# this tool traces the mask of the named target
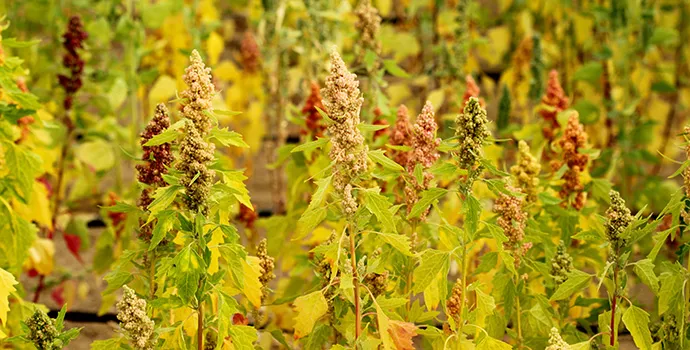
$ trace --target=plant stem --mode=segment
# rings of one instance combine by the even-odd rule
[[[405,288],[405,294],[408,298],[406,305],[406,320],[409,320],[409,314],[411,309],[412,291],[413,273],[413,269],[414,261],[410,256],[408,259],[410,269],[408,269],[407,280]],[[416,232],[418,221],[419,220],[413,219],[411,227],[411,246],[413,253],[416,249]]]
[[[461,298],[459,315],[460,319],[458,325],[458,330],[461,331],[464,324],[464,320],[463,316],[466,297],[466,285],[467,279],[466,281],[467,258],[466,243],[463,241],[461,268],[461,283],[462,291]]]
[[[203,350],[203,326],[204,322],[203,317],[203,302],[200,302],[198,307],[198,311],[197,340],[198,345],[197,349],[199,350]]]
[[[615,345],[616,330],[615,332],[615,318],[617,299],[617,289],[618,269],[616,266],[614,269],[613,292],[611,304],[611,315],[610,326],[611,332],[610,343],[610,347]]]
[[[355,308],[355,339],[359,339],[361,332],[361,309],[359,291],[359,281],[357,269],[357,264],[355,246],[355,238],[353,230],[351,224],[349,227],[350,245],[351,263],[353,271],[354,296]]]
[[[520,277],[516,276],[516,288],[518,291],[518,293],[516,293],[516,313],[517,332],[518,336],[517,340],[518,344],[518,349],[522,349],[522,343],[523,339],[522,335],[521,318],[521,311],[520,300],[518,284],[519,284],[519,278]]]

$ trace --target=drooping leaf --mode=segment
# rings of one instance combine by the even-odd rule
[[[641,308],[632,305],[623,313],[622,319],[626,327],[630,332],[637,347],[644,350],[648,350],[652,348],[652,339],[649,324],[649,314]]]
[[[654,271],[654,266],[653,262],[649,259],[644,259],[639,261],[635,262],[633,270],[643,283],[650,287],[655,294],[659,291],[659,280]]]
[[[295,317],[295,330],[294,337],[298,339],[310,334],[317,320],[327,313],[328,309],[328,304],[326,299],[321,291],[316,291],[297,298],[293,303],[297,314]]]
[[[368,189],[363,192],[365,199],[365,205],[376,217],[382,225],[384,230],[387,232],[397,232],[393,215],[390,210],[391,204],[389,203],[387,198],[379,193],[380,189],[378,188],[371,189]]]
[[[14,285],[19,284],[12,274],[0,268],[0,322],[4,325],[7,321],[7,314],[9,310],[9,305],[8,298],[10,294],[16,291]]]
[[[577,270],[573,270],[568,276],[567,280],[562,284],[558,288],[550,298],[551,301],[560,300],[570,297],[573,294],[581,290],[588,284],[592,277],[591,275],[581,271]]]

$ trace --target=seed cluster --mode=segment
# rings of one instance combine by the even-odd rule
[[[261,56],[259,47],[253,34],[249,31],[245,31],[243,38],[240,44],[240,48],[241,60],[244,70],[250,73],[253,73],[257,71],[260,65]]]
[[[25,322],[29,330],[28,339],[32,341],[34,345],[37,349],[44,350],[60,349],[59,344],[56,344],[59,335],[54,322],[46,313],[38,309],[36,309],[33,315]]]
[[[544,135],[547,140],[552,140],[555,135],[555,131],[559,126],[557,119],[558,113],[567,109],[569,104],[569,100],[562,87],[560,82],[558,72],[555,70],[550,71],[547,85],[545,93],[542,98],[542,103],[546,108],[541,109],[539,113],[544,120],[545,124],[542,130]]]
[[[541,170],[541,163],[530,153],[530,149],[525,141],[520,140],[518,144],[519,155],[518,156],[518,163],[510,168],[510,171],[514,177],[514,183],[516,187],[520,188],[522,192],[526,194],[526,203],[534,203],[537,199],[537,188],[540,181],[538,176]]]
[[[180,94],[184,101],[181,114],[189,121],[185,127],[186,133],[180,147],[180,160],[178,168],[183,174],[179,182],[185,187],[187,196],[185,200],[187,207],[194,212],[199,211],[205,214],[208,210],[207,201],[215,172],[207,167],[208,163],[213,159],[215,145],[204,140],[213,125],[209,115],[213,111],[212,100],[215,91],[212,81],[210,68],[207,69],[198,52],[194,50],[190,56],[191,65],[186,68],[183,79],[189,88]]]
[[[464,107],[472,96],[476,98],[479,99],[481,106],[484,107],[485,103],[483,99],[479,97],[480,95],[480,89],[472,75],[468,74],[465,78],[466,87],[463,95],[463,99],[462,106]]]
[[[585,171],[590,157],[586,154],[580,153],[579,149],[584,148],[587,142],[587,135],[582,124],[579,121],[579,116],[577,112],[573,112],[570,116],[563,136],[558,142],[562,150],[562,161],[553,161],[551,164],[552,170],[558,170],[564,163],[568,167],[563,176],[564,182],[559,193],[561,198],[568,199],[572,194],[574,197],[571,204],[573,208],[580,210],[584,207],[587,196],[584,190],[584,186],[581,181],[581,173]],[[563,205],[568,206],[567,200]]]
[[[360,35],[359,43],[363,49],[360,53],[360,62],[368,49],[378,55],[381,51],[381,44],[378,39],[379,32],[381,21],[378,11],[374,6],[372,6],[369,0],[363,0],[357,8],[355,12],[358,19],[356,26]]]
[[[360,122],[360,111],[363,101],[356,75],[349,72],[339,54],[334,50],[330,56],[331,65],[330,74],[326,79],[325,88],[321,91],[324,97],[323,104],[329,112],[329,116],[334,122],[328,126],[328,132],[331,136],[332,147],[329,154],[331,159],[335,162],[333,185],[342,199],[343,212],[349,216],[353,215],[358,208],[358,204],[352,193],[352,182],[368,169],[367,156],[368,148],[364,143],[364,139],[357,126]]]
[[[532,242],[523,243],[527,218],[527,214],[523,210],[522,206],[523,202],[522,198],[502,193],[496,200],[494,204],[494,210],[499,216],[497,220],[498,225],[502,228],[508,240],[504,244],[504,249],[511,250],[515,260],[514,262],[516,267],[520,266],[521,259],[524,255],[532,246]],[[508,189],[514,192],[519,192],[518,189],[508,186]]]
[[[611,245],[612,249],[615,255],[621,247],[625,245],[626,241],[621,235],[633,221],[633,217],[625,202],[617,191],[611,190],[609,194],[610,198],[610,206],[606,212],[607,221],[605,226],[606,230],[606,236]]]
[[[137,174],[138,181],[149,186],[141,192],[138,204],[144,210],[152,201],[151,195],[157,187],[167,186],[163,178],[174,159],[171,149],[171,143],[167,142],[159,145],[151,146],[144,146],[149,140],[165,131],[170,125],[169,113],[165,105],[162,103],[156,106],[154,115],[147,125],[144,131],[140,136],[140,144],[143,150],[143,154],[142,158],[144,163],[136,165]]]
[[[317,108],[318,108],[327,113],[326,109],[323,105],[319,86],[316,81],[312,81],[310,87],[310,93],[301,111],[305,118],[306,128],[301,129],[301,134],[308,135],[313,139],[323,136],[326,127],[323,123],[322,117]]]
[[[364,276],[363,282],[369,289],[375,297],[376,297],[385,293],[388,284],[389,272],[385,270],[382,274],[376,273],[369,273]]]
[[[573,260],[571,256],[567,253],[565,245],[563,241],[561,241],[557,248],[557,252],[551,261],[551,267],[550,274],[553,278],[557,286],[558,286],[566,281],[568,277],[568,274],[572,271],[573,265]]]
[[[435,118],[433,107],[431,102],[427,101],[424,106],[413,127],[412,148],[406,167],[408,172],[411,176],[411,180],[405,188],[406,199],[408,212],[410,212],[412,208],[416,203],[421,192],[429,188],[430,184],[433,179],[433,175],[427,171],[439,158],[439,154],[437,150],[441,140],[435,136],[438,128]],[[423,182],[420,184],[414,175],[414,170],[417,164],[421,165],[423,169]],[[424,220],[428,212],[428,207],[420,218]]]
[[[124,291],[122,299],[116,305],[118,312],[117,317],[120,322],[120,327],[124,330],[128,337],[132,340],[134,348],[140,350],[148,350],[154,348],[154,322],[148,316],[146,312],[147,305],[146,300],[137,297],[134,291],[127,286],[123,286]]]
[[[556,327],[552,327],[550,331],[549,342],[548,340],[549,346],[544,350],[566,350],[570,348],[569,344],[564,341],[561,336],[557,328]]]
[[[448,316],[456,320],[457,320],[461,317],[460,312],[463,299],[462,291],[463,291],[462,281],[459,278],[453,286],[450,296],[446,302],[446,307],[448,314]]]
[[[476,97],[470,97],[464,108],[462,113],[457,116],[456,121],[456,135],[460,143],[458,153],[457,151],[458,165],[460,168],[470,170],[474,168],[481,157],[482,147],[484,142],[490,135],[487,125],[488,121],[486,110],[481,105],[479,101]]]
[[[410,121],[409,114],[407,107],[401,104],[397,109],[396,122],[389,138],[389,144],[396,146],[403,146],[412,147],[412,125]],[[392,150],[391,157],[395,162],[407,168],[411,155],[411,151],[397,150]]]
[[[85,63],[76,49],[83,49],[83,42],[88,38],[88,34],[84,30],[81,19],[77,15],[70,18],[67,30],[63,35],[63,48],[67,51],[63,56],[63,66],[69,70],[69,75],[58,74],[59,83],[65,91],[66,95],[63,104],[65,110],[71,109],[73,104],[73,98],[76,93],[82,86],[82,74]]]
[[[257,256],[260,260],[261,275],[260,275],[259,279],[262,285],[262,301],[267,294],[269,282],[277,276],[274,273],[275,263],[275,259],[268,254],[267,249],[267,241],[264,237],[260,242],[257,248]]]

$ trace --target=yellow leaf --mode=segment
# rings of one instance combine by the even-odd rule
[[[246,260],[243,263],[244,282],[243,293],[253,305],[257,308],[261,307],[262,285],[259,279],[261,275],[260,258],[253,256],[248,256]]]
[[[42,226],[49,227],[52,231],[52,217],[48,193],[45,185],[37,181],[34,181],[33,188],[28,204],[24,204],[18,201],[13,202],[13,206],[18,215],[28,221],[34,221],[38,223]]]
[[[221,255],[218,248],[211,248],[224,242],[224,236],[222,230],[215,230],[212,234],[211,240],[207,244],[211,252],[211,256],[210,263],[208,269],[209,274],[215,274],[219,269],[218,265],[218,261]]]
[[[389,325],[388,332],[391,339],[397,350],[414,350],[415,348],[413,344],[412,338],[417,335],[417,327],[412,323],[394,320],[390,320]]]
[[[14,285],[18,284],[14,276],[10,273],[0,268],[0,322],[4,325],[7,318],[7,314],[9,310],[9,303],[8,298],[10,294],[16,291]]]
[[[435,310],[440,302],[440,294],[439,283],[441,278],[446,278],[445,274],[439,273],[423,291],[424,295],[424,299],[427,306],[430,310]]]
[[[434,107],[434,112],[438,112],[439,109],[442,105],[444,101],[445,97],[444,90],[443,88],[440,88],[430,92],[427,97],[427,100],[431,102],[433,107]]]
[[[39,274],[48,275],[52,273],[54,266],[54,260],[55,248],[53,240],[44,238],[37,238],[33,243],[29,250],[27,259],[24,263],[23,266],[25,270],[35,269]]]
[[[176,90],[176,80],[167,75],[161,75],[156,81],[152,87],[149,93],[149,103],[152,107],[159,103],[168,101],[171,97],[175,96]]]
[[[215,32],[211,32],[206,42],[206,50],[208,54],[209,63],[211,66],[215,66],[218,63],[220,55],[224,49],[224,40],[219,34]]]
[[[306,295],[298,297],[293,303],[297,313],[295,320],[295,327],[294,338],[298,339],[307,335],[311,332],[317,320],[327,313],[328,309],[328,304],[324,296],[320,290]]]

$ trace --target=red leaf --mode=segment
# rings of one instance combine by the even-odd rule
[[[63,236],[66,244],[71,253],[73,254],[80,263],[84,263],[81,257],[80,256],[79,251],[81,244],[81,239],[78,235],[70,234],[65,233]]]
[[[245,316],[240,313],[235,313],[232,319],[233,325],[248,325],[249,321],[248,320]]]
[[[60,284],[60,285],[54,288],[51,293],[51,298],[61,307],[64,305],[65,301],[63,293],[64,292],[64,288],[62,284]]]

